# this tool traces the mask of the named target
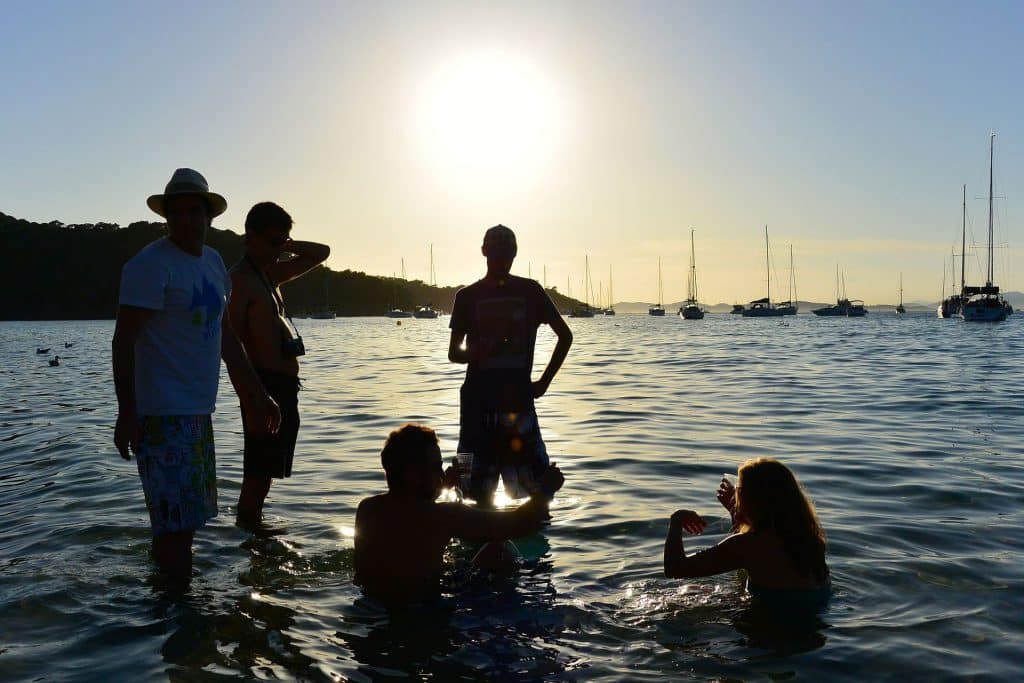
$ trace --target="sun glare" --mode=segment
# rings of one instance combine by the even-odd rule
[[[426,162],[433,172],[441,172],[447,180],[455,179],[462,183],[484,178],[506,181],[538,177],[549,167],[560,138],[562,113],[557,90],[543,70],[523,56],[507,52],[487,52],[463,55],[439,64],[423,81],[420,94],[418,133]]]

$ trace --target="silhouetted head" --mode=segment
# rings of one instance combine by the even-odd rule
[[[436,434],[433,430],[425,426],[416,424],[406,424],[390,434],[381,453],[381,459],[389,489],[392,493],[403,493],[414,497],[432,501],[441,493],[443,476],[442,467],[442,458]]]
[[[488,229],[485,233],[481,250],[487,260],[488,268],[488,274],[494,276],[503,276],[507,275],[517,254],[517,243],[515,233],[506,226],[499,224]]]
[[[826,541],[813,506],[790,469],[777,460],[769,458],[758,458],[746,461],[739,469],[736,490],[736,517],[743,531],[771,531],[778,535],[788,555],[800,573],[813,576],[823,582],[826,571],[825,559]]]
[[[245,222],[245,238],[247,253],[252,260],[260,266],[269,265],[277,260],[290,236],[293,223],[292,217],[280,206],[272,202],[262,202],[254,205],[248,212]]]
[[[151,195],[147,200],[147,205],[156,213],[166,219],[171,241],[184,250],[195,255],[201,255],[206,233],[210,226],[212,219],[225,211],[228,206],[223,196],[209,191],[209,187],[205,178],[195,170],[187,168],[178,168],[166,186],[163,194]]]

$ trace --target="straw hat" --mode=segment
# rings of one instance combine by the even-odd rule
[[[210,192],[206,179],[197,171],[187,168],[179,168],[174,173],[165,188],[164,193],[150,196],[147,200],[148,207],[162,217],[166,217],[164,206],[165,199],[169,196],[187,194],[203,196],[209,204],[211,217],[215,217],[223,213],[227,207],[226,199],[221,195]]]

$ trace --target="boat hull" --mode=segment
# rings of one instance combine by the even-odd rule
[[[691,305],[679,309],[679,316],[684,319],[691,320],[704,319],[705,312],[699,306]]]
[[[1000,299],[983,299],[975,301],[969,301],[960,309],[960,315],[965,321],[978,322],[997,322],[1006,320],[1009,314],[1012,310],[1006,302]]]
[[[787,314],[783,313],[783,309],[777,308],[750,308],[742,310],[741,316],[744,317],[781,317]]]
[[[661,317],[665,315],[665,312],[663,308],[651,308],[647,311],[650,316]]]

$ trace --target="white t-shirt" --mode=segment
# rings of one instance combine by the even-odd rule
[[[230,278],[218,252],[206,245],[198,258],[182,250],[166,237],[148,244],[124,265],[121,277],[119,304],[144,308],[156,311],[143,327],[135,347],[135,386],[138,415],[202,415],[212,413],[215,409],[221,358],[221,323],[230,289]]]

